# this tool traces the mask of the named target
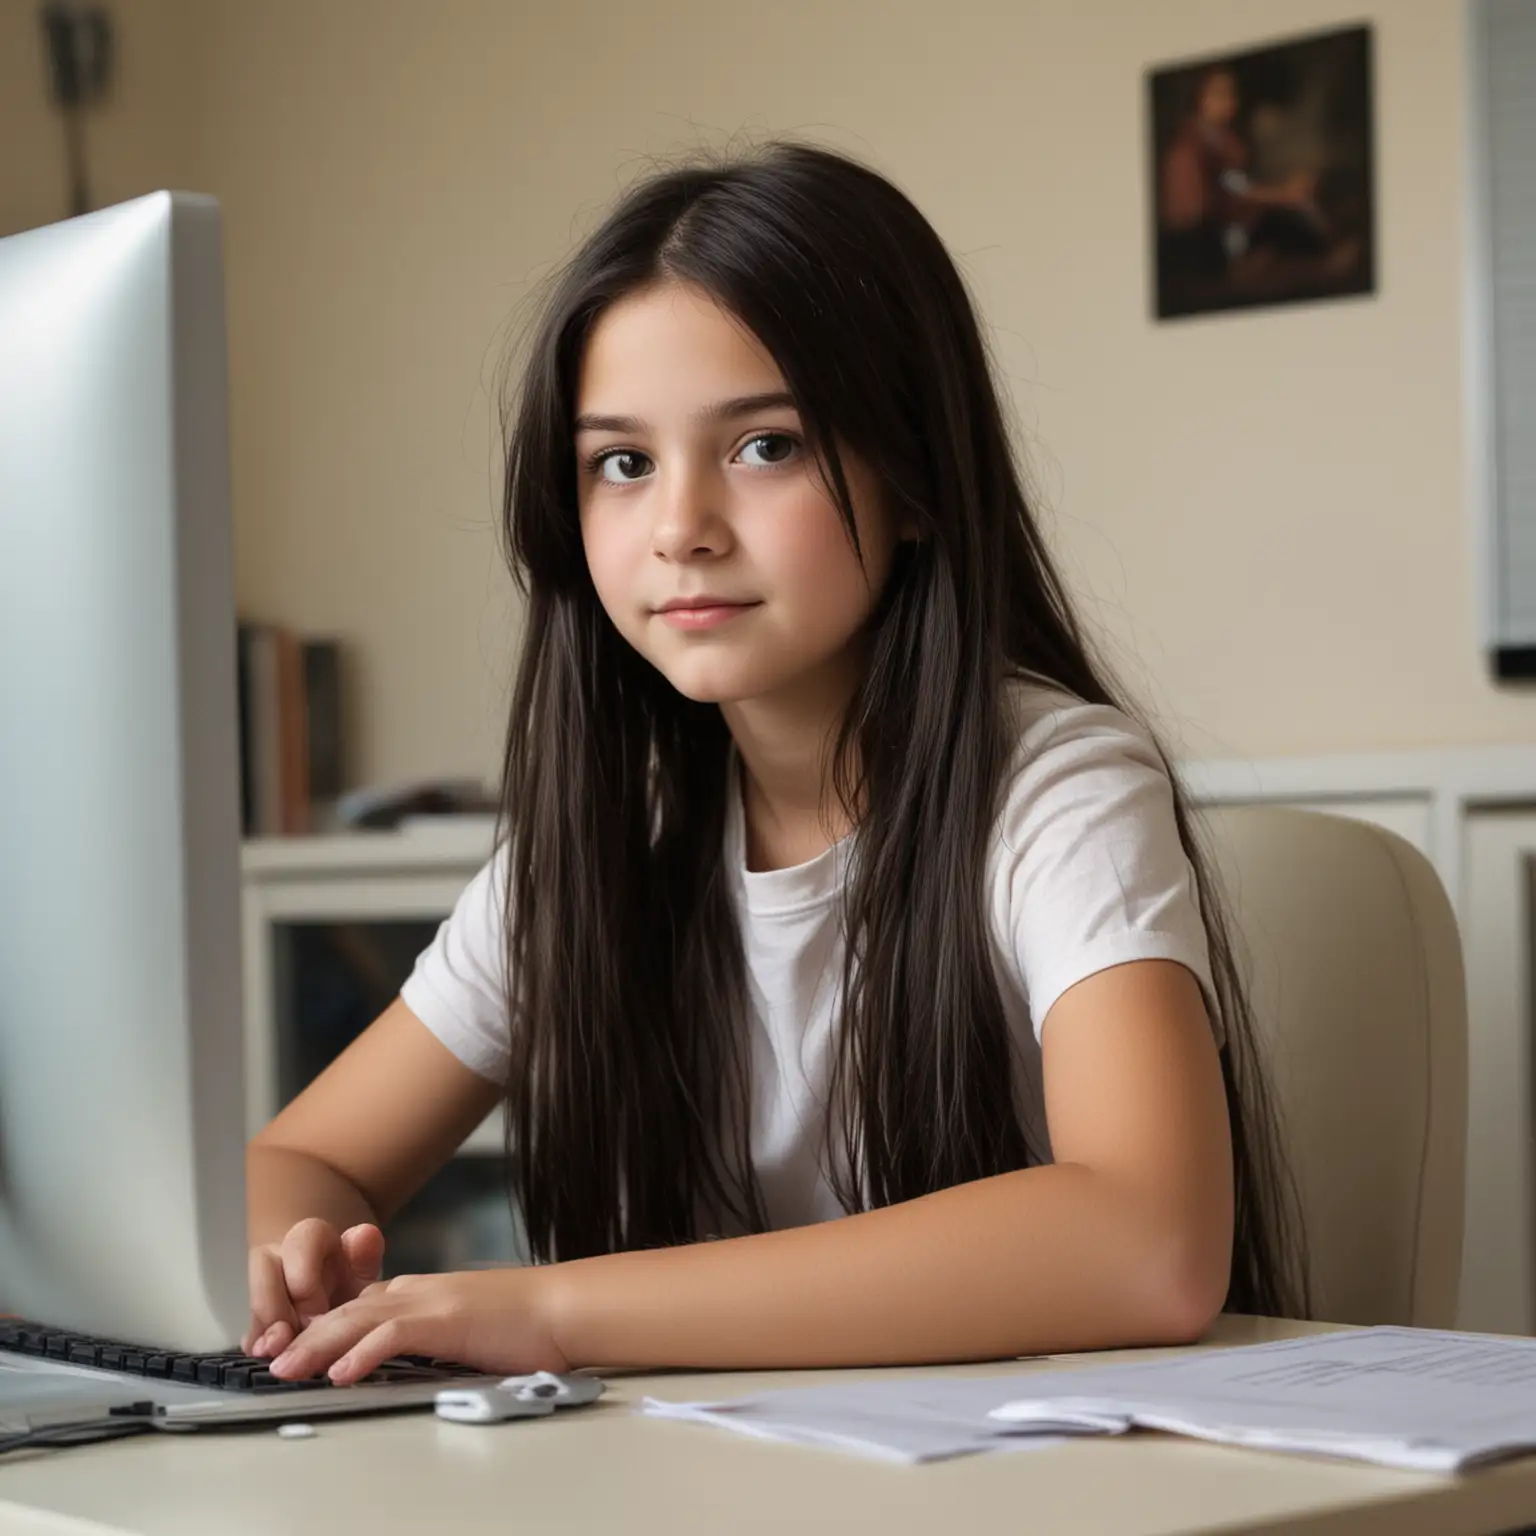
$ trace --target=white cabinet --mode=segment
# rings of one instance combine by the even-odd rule
[[[492,849],[492,827],[489,820],[436,821],[402,832],[249,841],[243,851],[243,930],[248,1134],[264,1124],[391,1001],[415,959]],[[502,1112],[498,1109],[467,1139],[458,1156],[399,1216],[390,1247],[409,1268],[457,1267],[516,1254],[520,1243],[504,1193]]]
[[[1536,806],[1481,808],[1468,816],[1465,830],[1462,935],[1467,976],[1469,1031],[1469,1108],[1466,1192],[1466,1238],[1460,1307],[1462,1325],[1482,1330],[1528,1334],[1536,1331],[1536,1127],[1532,1111],[1532,960],[1536,938],[1533,874],[1536,869]]]

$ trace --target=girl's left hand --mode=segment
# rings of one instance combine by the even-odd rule
[[[540,1370],[562,1373],[572,1368],[555,1341],[549,1321],[550,1267],[532,1267],[401,1277],[368,1286],[357,1297],[315,1318],[270,1365],[274,1375],[299,1380],[325,1371],[338,1386],[356,1382],[392,1356],[415,1354],[453,1361],[491,1373],[524,1374]]]

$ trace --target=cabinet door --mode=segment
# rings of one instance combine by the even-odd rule
[[[1536,1224],[1533,1220],[1532,1011],[1532,959],[1536,930],[1533,872],[1536,868],[1536,813],[1528,809],[1476,809],[1465,821],[1462,933],[1468,992],[1469,1035],[1468,1118],[1465,1227],[1459,1325],[1472,1330],[1528,1334],[1536,1330]]]
[[[460,875],[367,874],[311,875],[247,882],[244,899],[247,1124],[252,1135],[390,1001],[475,871],[469,868]],[[466,1142],[466,1150],[499,1151],[502,1145],[501,1117],[498,1111]]]
[[[248,1115],[253,1131],[293,1097],[388,1006],[475,870],[460,874],[348,873],[295,875],[247,882],[245,897],[248,1042]],[[472,1134],[455,1156],[386,1225],[385,1275],[459,1268],[526,1257],[526,1242],[508,1198],[503,1164],[504,1120],[499,1108]]]

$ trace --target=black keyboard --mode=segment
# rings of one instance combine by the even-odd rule
[[[54,1358],[67,1363],[191,1385],[261,1393],[321,1389],[332,1385],[325,1376],[302,1380],[286,1380],[272,1376],[269,1361],[234,1352],[198,1355],[165,1351],[94,1337],[15,1319],[0,1319],[0,1348],[32,1356]],[[469,1367],[421,1356],[405,1356],[387,1361],[358,1384],[425,1383],[485,1374]]]

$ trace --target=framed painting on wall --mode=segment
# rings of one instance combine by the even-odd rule
[[[1371,31],[1367,26],[1354,26],[1242,51],[1156,67],[1148,72],[1154,315],[1159,319],[1368,293],[1375,289]]]

